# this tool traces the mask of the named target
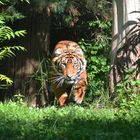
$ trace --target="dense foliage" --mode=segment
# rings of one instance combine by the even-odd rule
[[[23,140],[27,139],[42,140],[69,140],[67,139],[76,140],[117,140],[139,140],[140,136],[140,95],[135,93],[140,91],[137,87],[140,85],[140,81],[131,81],[131,70],[126,72],[124,76],[124,80],[119,83],[115,92],[113,100],[110,99],[108,88],[108,73],[110,68],[109,64],[110,58],[109,56],[111,40],[111,32],[112,20],[109,15],[110,4],[108,0],[74,0],[70,1],[64,0],[50,0],[49,2],[45,0],[31,0],[35,10],[40,13],[44,12],[50,1],[53,5],[52,14],[53,22],[51,26],[55,32],[58,28],[63,29],[70,29],[73,31],[72,38],[79,43],[85,53],[87,61],[88,80],[89,84],[84,104],[89,106],[78,106],[70,105],[63,108],[58,108],[54,106],[49,106],[46,108],[37,108],[27,107],[23,101],[24,96],[20,95],[15,95],[13,101],[15,102],[4,103],[0,103],[0,140]],[[20,46],[9,46],[11,39],[24,36],[26,32],[23,30],[15,31],[10,27],[8,26],[7,22],[13,21],[17,19],[23,18],[23,15],[17,12],[14,6],[17,2],[24,1],[28,2],[28,0],[0,0],[0,4],[2,5],[2,9],[0,12],[0,64],[6,57],[10,58],[16,55],[15,51],[26,50]],[[24,85],[28,87],[32,80],[38,83],[38,94],[42,94],[46,88],[47,71],[49,64],[48,59],[43,58],[35,73],[31,76],[30,80]],[[4,75],[0,74],[0,88],[4,88],[12,84],[12,80]],[[62,32],[64,30],[58,30]]]
[[[139,130],[140,132],[140,110],[138,105],[136,109],[136,105],[132,110],[127,111],[127,115],[123,116],[122,112],[117,112],[113,109],[99,109],[97,110],[92,107],[86,108],[75,106],[68,106],[64,108],[60,109],[53,106],[45,109],[38,109],[28,108],[24,106],[18,105],[14,103],[9,103],[7,104],[0,104],[0,132],[1,140],[23,140],[27,139],[42,140],[70,140],[68,139],[75,140],[90,140],[117,140],[115,139],[124,140],[133,140],[131,139],[139,140],[140,135]]]
[[[126,91],[133,93],[134,92],[129,90],[124,89],[124,85],[128,80],[122,82],[118,85],[118,89],[116,90],[114,95],[113,100],[114,101],[110,100],[108,80],[108,75],[110,68],[110,51],[112,34],[112,21],[111,10],[112,12],[111,5],[112,7],[110,0],[105,0],[101,1],[95,0],[74,0],[70,1],[64,0],[66,1],[60,0],[52,0],[48,1],[44,0],[40,1],[38,0],[31,1],[31,7],[30,12],[37,12],[40,14],[45,14],[51,16],[50,34],[52,34],[50,41],[50,53],[53,48],[56,42],[63,39],[70,39],[75,41],[79,43],[85,53],[87,61],[88,81],[89,84],[84,104],[95,104],[96,106],[103,107],[111,103],[115,104],[115,106],[121,103],[122,98],[126,97]],[[46,89],[47,72],[49,65],[49,58],[42,59],[40,55],[40,64],[35,72],[24,85],[28,87],[32,81],[36,81],[38,85],[37,86],[37,94],[39,95],[43,94]],[[139,81],[135,82],[132,82],[133,85],[138,86]],[[51,14],[47,13],[49,7]]]
[[[65,39],[73,40],[79,43],[85,53],[87,61],[88,81],[89,85],[87,91],[85,103],[87,104],[95,102],[95,99],[99,99],[104,98],[103,100],[107,100],[109,94],[108,91],[108,80],[110,47],[111,41],[111,31],[112,21],[110,12],[111,8],[111,3],[107,0],[100,1],[96,0],[92,1],[93,0],[86,0],[88,1],[83,0],[69,1],[65,0],[65,1],[61,0],[59,1],[55,0],[49,1],[42,0],[42,1],[37,0],[31,2],[32,6],[36,12],[43,13],[45,12],[47,6],[51,5],[51,20],[50,34],[51,32],[50,53],[53,48],[56,42]],[[47,68],[42,61],[49,63],[48,62],[48,58],[44,61],[44,57],[40,62],[40,64],[36,72],[31,76],[31,80],[38,80],[40,87],[38,91],[38,95],[45,87],[44,82],[47,78],[46,69]]]
[[[18,37],[23,37],[25,35],[26,31],[24,30],[15,31],[10,28],[6,23],[7,22],[11,20],[14,21],[12,20],[17,19],[21,17],[23,17],[19,14],[14,13],[16,14],[12,15],[14,16],[10,15],[8,8],[9,10],[10,5],[12,5],[12,1],[8,0],[1,0],[0,2],[2,6],[2,8],[0,12],[0,61],[2,61],[6,58],[8,57],[12,57],[16,55],[15,52],[16,51],[25,51],[24,47],[20,46],[9,46],[10,43],[9,43],[11,39]],[[9,86],[13,83],[11,79],[5,75],[1,74],[0,75],[0,88],[5,88]],[[7,8],[4,7],[8,6],[7,7]],[[4,45],[7,44],[9,45]]]
[[[87,61],[88,81],[89,84],[86,96],[85,104],[93,103],[98,102],[103,102],[109,98],[108,81],[109,65],[111,40],[112,20],[110,12],[111,8],[111,4],[109,1],[105,0],[101,1],[95,0],[94,1],[90,0],[86,1],[84,0],[80,1],[76,0],[76,1],[67,2],[67,8],[64,6],[63,12],[59,13],[54,13],[53,17],[52,28],[52,32],[57,32],[57,30],[59,35],[60,33],[66,31],[63,29],[69,30],[69,32],[65,32],[61,39],[71,39],[77,41],[82,48],[85,53]],[[67,36],[67,38],[65,34],[69,35]]]
[[[105,96],[105,95],[108,91],[108,81],[109,63],[109,57],[111,38],[111,21],[104,21],[98,20],[96,21],[90,21],[89,24],[89,28],[95,32],[96,34],[95,38],[91,38],[87,40],[82,39],[79,43],[82,48],[84,51],[86,56],[87,62],[88,79],[89,87],[87,93],[87,100],[88,102],[95,101],[94,99],[97,97],[100,97]]]

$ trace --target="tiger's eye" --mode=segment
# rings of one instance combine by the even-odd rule
[[[61,55],[63,51],[61,50],[63,49],[59,48],[55,50],[55,55],[57,56]]]

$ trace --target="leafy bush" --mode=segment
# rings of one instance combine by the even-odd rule
[[[87,93],[87,97],[86,101],[90,102],[97,97],[105,96],[104,95],[108,88],[108,77],[107,77],[109,70],[109,55],[110,49],[109,51],[111,40],[111,21],[104,21],[96,20],[98,21],[93,21],[89,22],[89,28],[91,28],[91,30],[95,30],[95,38],[96,39],[86,40],[82,39],[79,43],[82,48],[84,51],[86,56],[87,62],[88,79],[89,85]],[[98,31],[96,31],[97,30],[98,28]]]
[[[116,112],[117,117],[118,115],[120,119],[121,117],[121,119],[125,117],[126,118],[130,120],[135,119],[133,120],[137,119],[136,120],[140,119],[140,114],[139,116],[140,112],[140,108],[139,110],[140,102],[140,95],[138,94],[131,94],[131,98],[127,99],[126,97],[122,99],[119,105],[119,108],[117,114]]]
[[[136,99],[132,97],[136,94],[139,94],[140,92],[139,85],[140,87],[140,80],[133,80],[132,77],[133,73],[134,75],[134,70],[132,69],[126,69],[125,71],[124,69],[123,77],[121,81],[117,84],[116,89],[114,93],[114,105],[119,105],[126,100],[127,101],[129,102],[130,101],[134,99]]]
[[[139,96],[140,91],[139,86],[140,88],[140,80],[133,80],[132,77],[134,70],[130,69],[127,69],[124,71],[123,80],[118,83],[116,88],[114,100],[114,105],[118,107],[119,107],[119,112],[118,110],[119,116],[123,117],[125,116],[131,118],[139,117],[140,109],[139,111],[140,101],[140,94]]]

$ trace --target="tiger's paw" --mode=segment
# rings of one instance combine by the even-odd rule
[[[77,104],[81,104],[83,100],[84,99],[78,98],[80,97],[75,97],[74,100]]]

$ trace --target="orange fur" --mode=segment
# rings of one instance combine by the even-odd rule
[[[71,100],[77,103],[81,103],[83,100],[87,86],[87,80],[86,65],[86,61],[83,52],[77,43],[76,43],[72,41],[64,40],[65,41],[61,41],[55,46],[51,61],[51,64],[49,72],[49,86],[50,92],[49,94],[50,98],[54,96],[55,97],[56,97],[58,102],[60,106],[64,106],[65,104]]]

